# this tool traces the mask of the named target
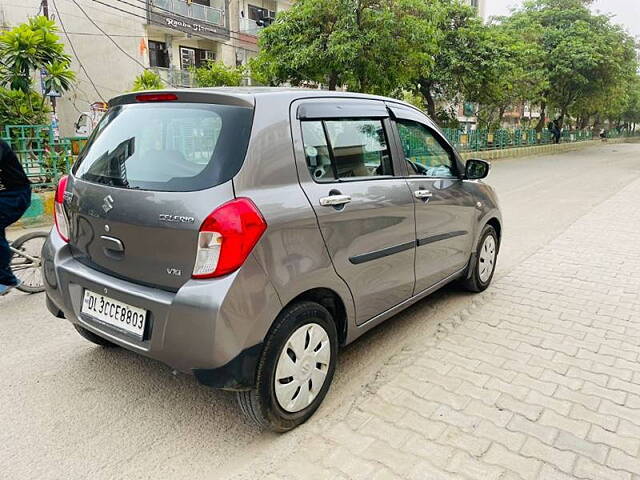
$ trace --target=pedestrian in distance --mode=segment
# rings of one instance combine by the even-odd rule
[[[561,135],[562,131],[559,124],[559,120],[555,119],[552,123],[553,123],[553,129],[554,141],[557,145],[558,144],[560,143]]]
[[[606,130],[603,128],[602,128],[599,134],[600,139],[601,137],[602,142],[607,142],[607,137]]]
[[[556,125],[554,121],[550,121],[547,126],[547,128],[552,137],[552,142],[555,143],[559,143],[558,138],[557,140]]]
[[[0,296],[4,295],[17,286],[19,281],[12,272],[10,265],[12,254],[6,236],[6,228],[20,219],[31,203],[31,188],[30,183],[14,151],[6,142],[0,139]]]

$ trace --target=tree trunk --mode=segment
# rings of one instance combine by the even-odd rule
[[[536,132],[541,132],[544,128],[546,121],[546,102],[542,101],[540,106],[541,106],[540,118],[535,128]]]
[[[331,72],[329,76],[328,83],[328,89],[332,91],[335,91],[337,86],[337,75],[335,72]]]
[[[436,108],[435,101],[431,92],[431,84],[421,84],[420,91],[422,95],[426,101],[427,107],[427,112],[430,117],[435,121],[436,115]]]
[[[497,128],[502,128],[502,124],[504,115],[506,110],[506,106],[502,106],[500,107],[499,107],[497,123]]]
[[[559,128],[562,129],[564,125],[564,120],[567,114],[567,107],[565,106],[564,105],[561,109],[560,118],[559,116],[558,122]]]

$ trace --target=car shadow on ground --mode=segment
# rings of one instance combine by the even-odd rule
[[[263,448],[267,448],[278,435],[262,431],[243,417],[232,392],[219,391],[198,384],[192,376],[174,372],[164,364],[121,348],[104,348],[88,345],[70,357],[62,367],[65,374],[48,400],[55,405],[64,405],[82,419],[74,425],[75,433],[64,433],[72,438],[85,437],[88,432],[99,432],[92,442],[99,441],[100,435],[109,435],[107,442],[113,442],[113,432],[125,431],[128,438],[147,442],[149,435],[159,441],[153,443],[154,454],[164,448],[168,456],[182,448],[193,449],[192,441],[196,437],[203,449],[192,453],[211,465],[224,459],[210,450],[210,446],[223,444],[232,456],[249,443],[260,438],[266,441]],[[334,383],[323,405],[314,418],[303,429],[315,429],[314,420],[328,418],[346,402],[353,402],[360,396],[382,367],[406,345],[432,335],[439,322],[466,305],[472,295],[452,285],[424,299],[370,331],[353,343],[341,350]],[[69,392],[73,392],[73,398],[69,399]]]

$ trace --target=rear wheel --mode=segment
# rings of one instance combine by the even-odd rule
[[[117,345],[105,339],[82,327],[78,325],[74,324],[73,326],[80,335],[87,340],[97,345],[108,348],[117,347]]]
[[[334,373],[338,347],[336,327],[330,313],[322,306],[313,302],[300,302],[286,308],[278,318],[271,332],[267,338],[258,368],[255,390],[237,392],[238,402],[244,414],[260,426],[279,432],[288,431],[303,423],[312,416],[324,398],[329,388]]]
[[[472,259],[473,263],[470,267],[471,269],[467,278],[462,282],[464,287],[473,292],[480,292],[485,290],[490,284],[494,275],[499,245],[497,234],[493,226],[486,225],[481,234],[477,247],[475,257]]]

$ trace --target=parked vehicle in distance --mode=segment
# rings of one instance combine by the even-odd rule
[[[48,309],[56,316],[68,318],[83,337],[99,345],[124,347],[194,375],[203,385],[236,391],[241,409],[258,424],[283,433],[307,420],[323,401],[333,377],[339,346],[348,344],[373,327],[453,280],[458,280],[475,293],[487,288],[492,279],[500,243],[501,217],[493,189],[481,181],[489,172],[489,163],[479,160],[463,161],[429,118],[412,106],[394,99],[359,94],[299,89],[237,88],[176,90],[127,94],[114,98],[70,174],[59,183],[55,201],[56,227],[42,250]]]

